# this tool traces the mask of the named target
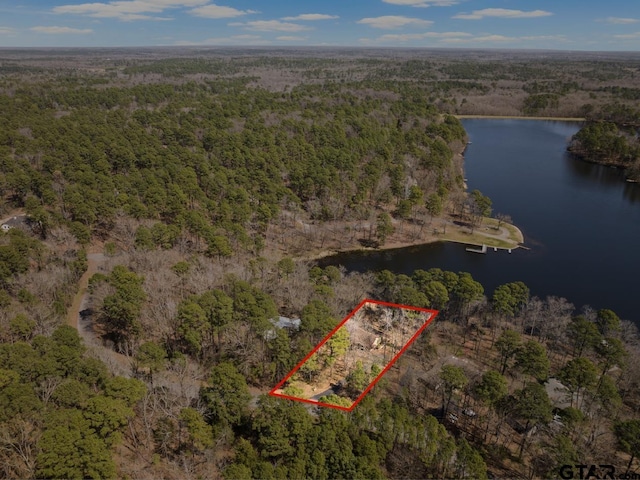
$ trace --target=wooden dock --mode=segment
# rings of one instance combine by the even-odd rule
[[[474,253],[485,254],[487,253],[488,249],[487,245],[483,244],[480,248],[468,247],[467,246],[466,251]],[[495,251],[502,250],[506,250],[510,255],[512,252],[512,248],[496,247],[489,247],[491,248]],[[524,248],[528,249],[529,248],[523,246],[519,246],[515,248]]]

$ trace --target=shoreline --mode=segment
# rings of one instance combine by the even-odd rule
[[[315,261],[336,255],[343,254],[349,254],[365,252],[382,252],[392,250],[423,246],[439,242],[454,243],[471,247],[482,247],[482,244],[470,243],[456,240],[452,240],[441,238],[434,238],[434,239],[419,241],[418,242],[386,244],[378,248],[368,247],[363,247],[350,249],[336,250],[323,250],[310,255],[293,257],[294,260],[305,261]],[[487,249],[497,248],[499,250],[505,250],[528,249],[526,246],[519,244],[511,248],[487,246]]]
[[[546,120],[548,121],[583,122],[587,120],[585,118],[577,117],[561,117],[539,116],[521,116],[499,115],[461,115],[455,114],[453,116],[459,119],[506,119],[529,120]]]
[[[484,244],[489,249],[497,248],[499,250],[515,250],[521,248],[528,249],[524,244],[524,237],[520,229],[515,225],[503,222],[501,227],[507,230],[513,230],[513,233],[518,237],[518,241],[509,239],[483,235],[487,243],[479,243],[473,240],[478,238],[482,234],[476,230],[474,237],[468,241],[458,238],[454,233],[458,235],[469,235],[462,230],[469,228],[447,224],[448,233],[444,234],[429,234],[423,238],[412,241],[405,242],[399,241],[392,241],[378,247],[353,246],[354,248],[348,247],[341,249],[324,249],[297,256],[291,257],[295,260],[304,261],[315,261],[338,254],[347,254],[363,252],[380,252],[405,248],[422,246],[439,242],[445,242],[454,243],[471,247],[482,247]],[[510,243],[509,246],[491,244],[499,241]],[[496,222],[498,221],[489,217],[484,220],[492,220]]]

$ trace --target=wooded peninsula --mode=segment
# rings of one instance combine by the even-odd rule
[[[338,251],[388,248],[443,240],[511,249],[526,241],[507,212],[493,212],[491,199],[478,190],[466,191],[463,153],[469,139],[457,116],[517,116],[586,119],[568,147],[578,158],[623,168],[629,181],[640,181],[638,58],[637,54],[375,49],[150,48],[146,49],[0,49],[0,477],[5,478],[128,478],[323,479],[346,478],[565,478],[580,465],[613,466],[616,475],[640,475],[640,339],[637,326],[608,309],[576,308],[562,297],[533,297],[524,282],[511,282],[489,292],[468,273],[428,269],[405,275],[386,271],[359,273],[315,265],[314,259]],[[345,412],[274,397],[266,394],[365,298],[437,310],[438,316],[352,412]],[[354,369],[342,371],[345,395],[355,399],[379,370],[375,364],[353,362]],[[343,367],[330,351],[305,367],[304,378],[324,385],[326,372]],[[339,348],[356,351],[356,340],[344,329]],[[389,331],[402,331],[402,319],[388,317]]]

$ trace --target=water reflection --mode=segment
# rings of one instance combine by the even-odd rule
[[[565,163],[572,176],[589,182],[594,186],[609,189],[622,190],[624,200],[632,203],[636,203],[640,202],[640,184],[627,182],[624,170],[620,168],[601,165],[587,162],[568,152],[564,156]]]
[[[634,203],[640,203],[640,184],[634,183],[626,182],[623,191],[623,198],[627,201]]]
[[[564,156],[566,164],[573,174],[581,178],[588,179],[599,185],[616,188],[620,188],[621,182],[625,181],[624,173],[620,169],[587,162],[568,152]]]

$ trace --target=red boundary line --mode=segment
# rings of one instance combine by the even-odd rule
[[[398,359],[433,320],[439,312],[436,310],[369,299],[365,299],[358,304],[335,328],[320,341],[318,345],[297,364],[269,393],[269,395],[331,408],[351,412],[364,397],[376,384],[381,378],[393,365]],[[292,396],[276,392],[290,377],[296,373],[303,364],[331,338],[335,332],[339,329],[359,310],[367,303],[371,303],[391,307],[431,313],[430,317],[427,320],[393,358],[353,403],[350,407],[345,407]]]

